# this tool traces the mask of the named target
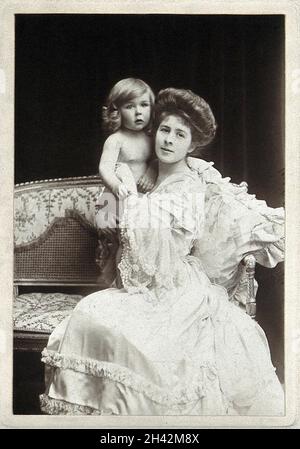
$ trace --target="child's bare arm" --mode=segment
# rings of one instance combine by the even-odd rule
[[[103,151],[100,159],[99,168],[99,172],[102,179],[105,185],[117,196],[119,195],[119,188],[123,189],[121,180],[117,176],[115,170],[121,148],[120,142],[117,136],[113,134],[107,138],[104,144]]]

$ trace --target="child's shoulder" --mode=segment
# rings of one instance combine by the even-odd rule
[[[123,138],[122,134],[119,130],[114,133],[108,136],[105,141],[105,146],[112,146],[121,145]]]

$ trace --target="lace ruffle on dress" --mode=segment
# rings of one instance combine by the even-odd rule
[[[46,413],[55,414],[185,415],[224,415],[228,414],[279,415],[283,413],[283,393],[271,362],[267,340],[261,328],[242,311],[229,302],[226,288],[211,283],[206,273],[205,259],[191,254],[195,241],[201,243],[206,236],[205,206],[207,197],[207,184],[195,171],[185,174],[174,174],[159,185],[155,190],[141,198],[135,195],[128,197],[120,225],[123,251],[120,269],[124,289],[112,288],[95,293],[82,299],[69,318],[64,320],[53,332],[43,353],[43,360],[47,368],[47,391],[41,398],[41,407]]]

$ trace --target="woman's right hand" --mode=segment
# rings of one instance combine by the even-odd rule
[[[156,179],[157,176],[155,175],[152,176],[147,173],[140,178],[137,185],[138,185],[140,191],[144,193],[145,193],[152,190],[154,188]]]
[[[158,161],[154,160],[149,165],[146,172],[139,179],[137,184],[141,192],[145,193],[152,190],[154,187],[157,179],[158,173],[157,162]]]

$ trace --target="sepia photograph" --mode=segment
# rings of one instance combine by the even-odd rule
[[[11,328],[11,419],[33,418],[38,423],[54,415],[58,417],[94,417],[94,424],[108,421],[121,428],[122,418],[149,420],[164,416],[168,421],[217,424],[219,419],[246,419],[248,423],[276,423],[276,418],[289,421],[295,405],[287,406],[295,380],[288,367],[294,365],[296,354],[288,354],[287,340],[294,330],[292,293],[287,297],[286,243],[289,239],[287,232],[286,211],[292,203],[287,196],[288,125],[287,102],[287,21],[284,13],[220,12],[146,12],[80,10],[65,11],[15,10],[13,21],[13,175],[9,182],[12,191],[11,304],[7,320]]]

